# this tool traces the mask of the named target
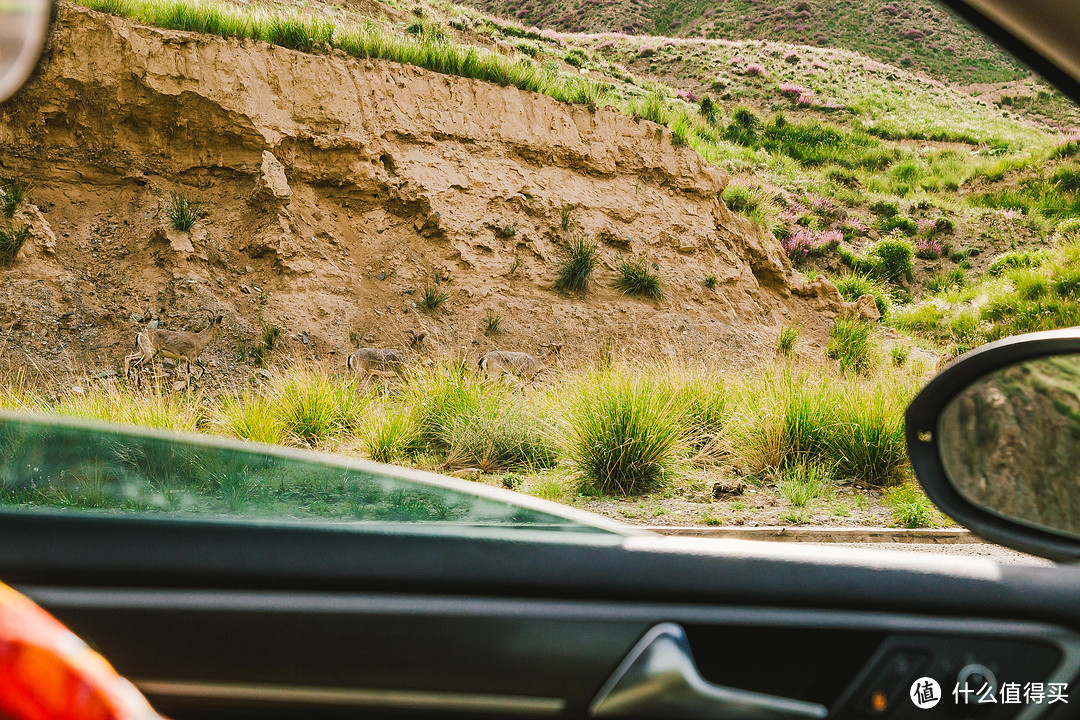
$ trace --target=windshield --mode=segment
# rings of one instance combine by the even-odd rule
[[[1075,105],[947,10],[918,2],[580,0],[391,0],[356,3],[280,0],[82,0],[59,3],[52,47],[35,80],[0,111],[0,385],[3,513],[87,513],[270,522],[522,527],[610,531],[618,524],[677,533],[753,535],[757,528],[876,528],[890,538],[912,529],[960,533],[921,492],[906,456],[902,412],[916,392],[944,363],[986,342],[1018,333],[1080,324],[1080,113]]]

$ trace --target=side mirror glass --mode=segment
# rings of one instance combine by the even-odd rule
[[[1080,328],[1011,337],[970,353],[948,367],[923,389],[908,408],[906,417],[908,450],[916,473],[928,496],[947,514],[980,536],[1015,549],[1060,560],[1080,560]]]
[[[939,444],[946,477],[962,498],[991,513],[1045,531],[1065,534],[1080,540],[1080,355],[1063,355],[1025,361],[997,370],[962,390],[946,407],[939,421]]]
[[[37,64],[45,45],[49,31],[52,9],[52,0],[0,0],[0,102],[7,100],[26,82]]]

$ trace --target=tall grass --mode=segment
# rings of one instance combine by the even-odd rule
[[[5,217],[11,218],[22,204],[29,189],[28,185],[18,180],[4,181],[0,186],[0,209]]]
[[[274,371],[265,382],[238,392],[171,392],[160,386],[142,392],[122,382],[88,382],[56,399],[37,393],[18,372],[0,383],[0,406],[191,432],[210,432],[247,440],[359,453],[378,461],[417,465],[438,470],[468,467],[491,473],[513,471],[529,474],[555,466],[561,479],[576,473],[578,489],[589,493],[628,495],[677,488],[693,466],[730,467],[760,478],[809,463],[829,469],[829,477],[851,477],[865,484],[890,485],[903,477],[906,467],[903,434],[903,409],[915,390],[916,372],[892,370],[868,377],[813,371],[783,361],[758,374],[731,376],[710,366],[679,363],[613,364],[558,377],[553,387],[524,389],[481,380],[472,363],[446,360],[412,368],[393,391],[381,394],[317,368],[295,367]]]
[[[577,471],[586,490],[602,494],[635,494],[655,489],[678,473],[680,462],[684,455],[685,431],[678,419],[682,412],[673,397],[650,379],[621,373],[601,372],[584,376],[567,406],[562,442],[564,455]]]
[[[568,241],[561,258],[555,283],[556,289],[565,292],[583,292],[587,289],[590,279],[598,261],[598,246],[585,235],[573,235]]]
[[[26,226],[17,226],[5,230],[0,228],[0,266],[4,266],[11,265],[15,260],[29,235],[29,228]]]
[[[858,319],[838,318],[830,332],[830,337],[826,350],[826,356],[838,361],[842,371],[847,372],[866,373],[873,365],[875,360],[870,339],[872,328],[868,322]]]
[[[235,6],[208,0],[81,0],[81,4],[92,9],[132,18],[140,22],[169,29],[198,32],[229,37],[246,37],[305,52],[327,52],[335,48],[355,57],[379,59],[415,65],[435,72],[477,79],[548,95],[562,102],[593,104],[600,103],[609,90],[597,81],[544,68],[521,56],[509,57],[472,46],[458,44],[440,32],[397,33],[373,22],[357,23],[313,17],[298,11],[260,6]]]

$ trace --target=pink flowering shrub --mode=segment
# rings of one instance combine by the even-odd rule
[[[916,29],[909,29],[902,33],[903,37],[910,40],[920,40],[926,37],[926,33],[922,30]]]
[[[815,59],[813,63],[813,67],[820,69],[826,70],[830,67],[827,63],[820,59]]]
[[[896,5],[891,4],[887,4],[882,6],[881,11],[887,15],[894,16],[898,14],[899,10]]]
[[[695,103],[699,102],[698,96],[693,92],[689,90],[683,89],[678,89],[675,94],[678,97],[688,102]]]
[[[805,87],[792,83],[781,83],[778,87],[781,94],[793,97],[797,97],[808,92]]]
[[[606,49],[615,46],[615,40],[609,39],[604,41],[597,45],[597,49]]]
[[[744,68],[744,73],[753,76],[765,76],[765,68],[758,63],[748,63]]]
[[[945,254],[945,242],[940,239],[932,237],[918,239],[915,245],[915,253],[917,257],[930,260],[938,258]]]
[[[799,62],[799,56],[797,52],[792,51],[785,54],[783,59],[785,63],[793,64]]]
[[[810,256],[820,254],[837,246],[842,238],[840,230],[817,231],[809,228],[799,227],[780,243],[791,261],[797,263],[805,260]]]
[[[812,91],[808,91],[796,97],[796,104],[802,107],[816,107],[820,105],[820,103]]]

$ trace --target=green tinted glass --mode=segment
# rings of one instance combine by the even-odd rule
[[[332,456],[166,433],[121,430],[95,423],[0,414],[0,508],[132,513],[352,523],[361,529],[371,523],[417,523],[480,527],[491,526],[606,532],[605,521],[571,511],[561,512],[557,506],[474,483]]]

